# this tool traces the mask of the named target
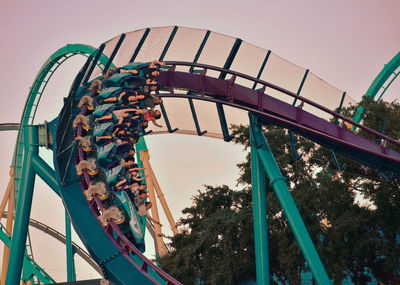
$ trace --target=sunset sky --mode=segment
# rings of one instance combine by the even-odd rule
[[[400,1],[342,0],[333,1],[317,0],[293,1],[284,0],[246,1],[184,1],[180,0],[160,1],[141,1],[127,0],[105,1],[48,0],[18,1],[3,1],[0,13],[0,62],[4,65],[0,71],[1,93],[0,122],[19,122],[29,89],[40,67],[53,52],[68,43],[80,43],[98,46],[103,42],[121,33],[151,27],[176,25],[209,30],[239,38],[254,45],[271,50],[280,56],[311,71],[334,86],[345,91],[358,102],[382,67],[400,50],[399,21]],[[209,138],[178,135],[151,136],[147,139],[152,164],[175,218],[180,218],[183,207],[191,205],[190,197],[205,184],[217,185],[226,184],[234,188],[241,189],[235,184],[239,173],[236,164],[242,161],[246,155],[240,146]],[[61,67],[50,83],[38,110],[36,122],[51,121],[59,112],[62,105],[62,98],[67,95],[74,76],[84,62],[84,58],[76,57]],[[64,281],[66,276],[64,247],[54,240],[36,230],[32,230],[34,259],[52,276],[58,281]],[[61,201],[37,178],[31,217],[64,232],[64,211]],[[0,195],[4,192],[8,179],[8,171],[16,138],[16,132],[2,132],[0,136],[0,146],[2,158],[0,162],[0,177],[3,186],[0,190]],[[76,256],[77,279],[87,279],[99,276]],[[398,99],[400,92],[400,80],[396,80],[386,95],[388,100]],[[152,257],[152,245],[148,242],[148,256]],[[50,158],[49,151],[42,151],[43,157]]]

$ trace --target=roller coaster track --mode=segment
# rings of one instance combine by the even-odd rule
[[[44,63],[36,77],[31,87],[24,107],[23,114],[21,119],[20,126],[22,128],[27,125],[33,124],[33,123],[39,103],[49,81],[57,69],[68,59],[76,55],[80,55],[89,56],[96,52],[95,48],[87,45],[77,44],[69,44],[62,48],[61,48],[51,55],[48,60]],[[13,158],[13,165],[15,168],[15,192],[17,198],[19,183],[21,176],[22,163],[23,155],[23,137],[20,130],[19,130]],[[99,59],[98,65],[101,69],[108,63],[108,57],[102,54]]]
[[[377,169],[383,172],[400,176],[400,154],[392,149],[400,148],[400,142],[364,126],[297,94],[263,80],[230,70],[230,66],[236,53],[231,53],[224,68],[196,63],[204,45],[202,44],[193,62],[167,61],[168,70],[163,70],[157,80],[162,86],[161,97],[186,98],[206,101],[241,109],[256,115],[264,123],[271,123],[284,127],[363,164]],[[102,202],[96,197],[89,205],[81,193],[77,191],[81,186],[73,168],[74,154],[78,153],[81,160],[83,157],[81,148],[76,148],[70,138],[65,141],[61,140],[55,143],[55,162],[57,177],[61,185],[60,194],[71,217],[76,230],[93,258],[100,266],[103,273],[111,274],[114,279],[126,284],[133,280],[147,284],[181,284],[165,273],[144,256],[124,235],[117,225],[111,222],[109,227],[103,229],[97,219],[100,209],[104,209]],[[91,47],[83,45],[68,45],[52,55],[42,67],[33,84],[26,102],[20,125],[13,161],[15,169],[16,195],[21,177],[24,141],[21,132],[22,128],[33,124],[38,104],[50,78],[60,65],[72,56],[79,54],[87,56],[97,51]],[[337,120],[340,124],[331,123],[302,109],[304,104],[317,108]],[[298,106],[290,105],[265,92],[266,87],[273,89],[302,103]],[[370,141],[347,129],[343,123],[347,123],[376,137],[381,143]],[[65,114],[66,103],[61,112],[59,126],[70,128],[72,112]],[[150,30],[146,29],[132,57],[131,62],[137,56]],[[252,81],[254,85],[253,90],[235,83],[237,77]],[[174,27],[170,37],[161,55],[160,60],[165,56],[178,28]],[[99,60],[98,66],[103,67],[111,63],[103,53]],[[190,66],[190,72],[175,71],[177,66]],[[218,78],[207,75],[208,69],[223,75]],[[115,235],[126,242],[127,247],[122,248],[117,241]],[[74,96],[79,86],[72,86],[69,97]],[[241,40],[237,39],[232,50],[239,48]],[[90,177],[85,173],[85,184],[91,184]],[[58,130],[52,129],[53,138],[57,136]],[[168,123],[168,131],[171,133],[175,131]],[[208,30],[203,42],[204,44],[210,34]],[[67,162],[60,171],[61,161]],[[254,90],[257,84],[261,85],[262,89]],[[153,278],[154,272],[162,282]],[[112,59],[118,49],[117,47],[110,58]],[[226,75],[230,75],[231,79],[225,80]],[[17,128],[14,126],[5,126],[5,128]],[[59,158],[59,154],[63,154],[63,159]],[[191,72],[196,68],[198,72]]]
[[[190,98],[215,102],[242,109],[256,114],[266,121],[279,125],[294,131],[320,144],[328,147],[361,163],[384,172],[388,172],[400,177],[400,154],[387,146],[390,145],[399,148],[400,142],[393,139],[353,121],[310,100],[268,82],[243,74],[214,66],[184,62],[166,62],[170,67],[167,71],[163,71],[157,79],[167,93],[159,93],[160,97]],[[255,90],[236,84],[235,80],[239,77],[264,86],[278,91],[283,95],[289,96],[318,109],[343,122],[341,126],[329,122],[303,110],[302,107],[298,107],[288,104],[269,95],[263,91]],[[361,129],[367,133],[375,136],[378,140],[387,142],[387,144],[378,144],[346,129],[344,122]],[[217,71],[225,74],[229,74],[233,77],[227,81],[205,75],[208,70]],[[177,66],[188,66],[202,69],[202,73],[192,73],[176,71]],[[191,92],[182,92],[178,90],[183,90]]]
[[[55,282],[50,275],[45,272],[33,259],[26,254],[25,253],[23,262],[25,270],[38,278],[38,280],[44,283],[44,284],[55,283]],[[10,235],[7,231],[5,227],[0,223],[0,237],[3,242],[5,246],[10,247],[11,245],[11,240]]]
[[[366,93],[365,96],[374,99],[377,101],[381,100],[381,99],[390,86],[399,75],[400,74],[400,70],[397,69],[400,67],[400,51],[387,63],[371,84]],[[357,107],[357,109],[352,119],[356,122],[360,122],[365,109],[363,106]],[[380,96],[376,99],[375,98],[378,94]],[[353,126],[353,130],[357,129]]]
[[[366,165],[399,175],[400,154],[387,147],[383,147],[348,130],[344,126],[340,126],[320,118],[295,106],[288,104],[265,93],[236,84],[235,79],[240,77],[266,87],[272,88],[282,93],[295,98],[303,104],[308,104],[325,112],[337,119],[355,126],[396,147],[400,147],[400,142],[359,124],[294,93],[262,80],[243,74],[214,66],[184,62],[166,62],[168,70],[162,71],[156,80],[161,84],[160,97],[190,98],[223,104],[248,111],[258,116],[262,121],[286,127],[325,146],[332,148],[345,155]],[[119,282],[123,283],[130,282],[141,274],[143,284],[159,284],[149,273],[148,268],[152,268],[168,284],[180,284],[144,257],[122,232],[116,224],[110,222],[110,226],[103,230],[98,221],[94,221],[89,225],[89,220],[87,216],[85,221],[81,221],[82,214],[74,213],[77,209],[82,210],[87,203],[82,196],[77,194],[75,189],[79,186],[83,189],[92,183],[88,173],[84,173],[84,185],[79,185],[73,168],[74,152],[70,146],[72,142],[66,140],[73,132],[70,125],[65,123],[71,121],[72,109],[69,114],[62,110],[63,117],[60,118],[60,133],[57,137],[57,145],[61,147],[57,152],[57,161],[62,167],[57,167],[62,183],[61,194],[81,237],[95,255],[99,244],[92,239],[85,231],[90,229],[91,236],[95,230],[109,238],[117,248],[117,252],[110,246],[109,250],[114,253],[106,259],[95,257],[110,275],[118,280],[116,270],[109,260],[119,258],[119,264],[132,274],[130,278],[127,273]],[[95,217],[99,216],[99,211],[105,208],[100,199],[95,197],[94,201],[88,205],[90,210]],[[205,75],[209,69],[231,75],[231,79],[225,80]],[[176,71],[176,66],[188,66],[202,69],[202,73],[195,73]],[[131,257],[124,248],[120,247],[111,231],[124,241],[135,258]],[[83,160],[84,156],[82,148],[78,147],[79,160]],[[82,127],[78,126],[78,135],[81,135]],[[69,99],[72,103],[77,98],[73,97]],[[69,93],[74,97],[77,92]],[[65,146],[69,153],[65,152]],[[120,257],[126,257],[125,261]]]
[[[69,44],[54,52],[43,65],[37,75],[30,89],[24,108],[21,120],[19,124],[13,123],[2,124],[0,127],[2,131],[7,130],[18,130],[17,141],[15,146],[12,164],[15,169],[15,175],[14,177],[15,185],[14,189],[17,202],[18,197],[19,183],[21,179],[22,168],[22,164],[24,153],[24,139],[22,133],[22,128],[33,123],[39,103],[49,81],[58,68],[68,59],[76,55],[83,55],[87,57],[99,51],[100,53],[97,65],[102,70],[106,64],[114,65],[109,63],[108,57],[101,53],[103,51],[104,46],[97,49],[87,45],[75,44]],[[76,252],[80,252],[85,260],[87,258],[84,253],[77,248]],[[34,270],[31,272],[36,272],[42,277],[46,275],[41,273],[41,271]],[[95,265],[91,260],[90,265]],[[98,271],[98,265],[94,268]],[[2,223],[0,225],[3,229]],[[35,269],[36,265],[32,268]]]
[[[21,126],[17,123],[3,123],[1,124],[0,125],[0,131],[6,131],[15,130],[19,130],[19,126]]]
[[[29,219],[29,225],[43,232],[44,233],[49,235],[64,244],[66,244],[66,236],[61,233],[47,225],[39,221],[33,219]],[[77,254],[91,266],[101,275],[103,274],[100,268],[97,264],[85,250],[75,243],[73,242],[72,244],[74,252]],[[2,217],[6,218],[8,214],[5,210]],[[5,232],[5,228],[0,224],[0,226],[4,233],[9,234]]]

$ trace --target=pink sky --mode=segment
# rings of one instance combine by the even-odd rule
[[[394,0],[388,1],[354,0],[322,1],[318,0],[296,1],[142,1],[70,1],[43,0],[39,1],[3,1],[0,13],[0,59],[4,67],[0,72],[2,87],[2,105],[0,115],[0,122],[19,122],[29,88],[42,64],[54,51],[68,43],[83,43],[95,46],[119,34],[149,26],[177,25],[210,30],[242,39],[257,46],[269,49],[284,58],[303,67],[308,68],[321,78],[359,100],[382,67],[398,52],[400,47],[399,26],[400,1]],[[235,165],[245,157],[241,147],[208,138],[176,136],[150,136],[148,143],[152,156],[152,162],[173,212],[176,218],[185,206],[190,204],[190,196],[204,184],[227,184],[234,187],[238,172]],[[59,112],[62,102],[62,97],[66,96],[73,77],[84,60],[76,58],[61,69],[49,86],[38,112],[38,122],[53,119]],[[59,281],[65,280],[64,249],[58,243],[33,230],[35,258]],[[38,183],[33,204],[32,217],[48,224],[64,233],[62,205],[46,187]],[[0,133],[2,159],[0,165],[2,186],[0,193],[4,192],[15,139],[15,132]],[[78,279],[84,279],[96,276],[87,266],[79,262],[77,266]],[[388,98],[393,99],[400,93],[400,82],[395,82],[388,93]]]

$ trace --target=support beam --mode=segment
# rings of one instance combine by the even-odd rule
[[[160,104],[160,106],[161,112],[167,127],[169,133],[172,133],[178,130],[178,128],[176,128],[172,129],[167,113],[165,108],[164,104]]]
[[[159,58],[159,61],[163,61],[174,38],[176,33],[177,32],[179,27],[178,26],[174,26],[174,27],[168,40]]]
[[[38,155],[38,126],[23,126],[24,146],[24,155],[23,162],[24,168],[21,177],[16,210],[16,214],[12,239],[9,263],[14,266],[8,267],[6,281],[6,285],[12,285],[19,284],[21,276],[25,250],[28,227],[33,195],[35,179],[35,172],[32,163],[32,157]]]
[[[164,195],[159,184],[152,168],[150,162],[148,162],[148,167],[145,171],[149,176],[152,180],[154,188],[156,192],[158,198],[162,206],[171,228],[174,234],[178,234],[179,232],[176,226],[175,220],[174,220],[167,203],[165,199]]]
[[[91,65],[87,71],[87,72],[81,84],[86,84],[89,80],[100,58],[103,53],[104,47],[105,49],[105,44],[102,44],[97,50],[93,59],[91,63]]]
[[[268,50],[268,51],[261,66],[256,78],[259,79],[260,79],[262,74],[264,71],[266,65],[270,56],[271,52],[271,50]],[[254,90],[256,88],[257,84],[255,81],[252,88]]]
[[[67,211],[65,211],[65,217],[66,247],[66,253],[67,273],[67,280],[68,282],[72,282],[76,281],[76,276],[74,258],[74,254],[72,242],[71,229],[71,222]]]
[[[117,53],[123,42],[126,36],[126,34],[121,34],[121,35],[112,53],[109,58],[109,59],[104,68],[102,73],[105,74],[108,70]]]
[[[39,156],[33,156],[32,159],[32,164],[35,171],[38,176],[48,185],[49,185],[52,190],[59,196],[60,196],[59,191],[59,185],[57,180],[56,177],[55,171]]]
[[[221,103],[216,103],[217,109],[224,141],[228,142],[232,140],[233,138],[234,137],[229,134],[229,130],[223,106]],[[242,41],[241,39],[236,39],[235,43],[233,45],[231,50],[223,67],[225,69],[229,70],[232,64],[241,45]],[[225,72],[221,72],[218,78],[218,79],[222,79],[225,80],[227,73]]]
[[[251,175],[252,187],[253,207],[254,229],[255,254],[256,258],[256,280],[258,285],[269,285],[270,283],[269,257],[268,242],[267,216],[266,189],[265,183],[266,179],[264,170],[260,160],[257,154],[257,146],[252,135],[252,131],[250,131],[251,162]],[[250,129],[257,127],[250,124]]]
[[[145,168],[146,178],[147,191],[148,191],[150,202],[152,203],[151,214],[152,218],[158,221],[160,221],[157,203],[155,194],[153,181],[149,174],[148,176],[149,162],[150,157],[148,151],[149,150],[140,150],[140,157],[143,163],[143,167]],[[156,238],[157,246],[158,250],[157,255],[162,256],[166,254],[166,252],[164,244],[162,235],[161,226],[158,224],[154,224],[154,226],[156,234]]]
[[[14,169],[12,166],[9,173],[10,177],[9,183],[8,183],[6,192],[8,192],[8,199],[7,197],[8,205],[8,210],[7,208],[8,213],[13,213],[14,211],[15,200],[14,183]],[[10,248],[8,246],[4,246],[3,249],[2,272],[1,281],[1,285],[5,285],[6,276],[8,268],[10,252]],[[8,233],[12,234],[13,224],[13,222],[14,218],[12,214],[7,216],[6,229]],[[4,207],[3,209],[2,207],[0,219],[2,217],[4,212]]]
[[[145,41],[147,37],[150,32],[150,28],[146,28],[146,29],[144,33],[135,50],[130,60],[130,62],[134,62],[137,56]]]
[[[306,228],[295,203],[288,189],[285,178],[281,174],[279,167],[276,162],[274,156],[262,131],[261,125],[258,121],[255,115],[250,114],[250,123],[253,127],[251,130],[255,145],[258,146],[257,152],[263,166],[270,182],[270,185],[273,189],[281,205],[300,248],[310,268],[317,283],[321,285],[331,284],[327,274],[319,256]]]
[[[219,118],[224,141],[228,142],[232,140],[233,138],[234,137],[229,134],[229,129],[228,127],[226,118],[222,103],[216,103],[217,110]]]
[[[307,69],[304,74],[301,82],[300,85],[296,94],[299,96],[300,96],[300,94],[304,85],[305,81],[306,80],[309,73],[309,69]],[[296,105],[297,99],[298,98],[295,98],[292,104],[293,106]]]
[[[189,104],[193,118],[195,125],[198,136],[201,136],[207,133],[207,130],[201,131],[201,130],[198,119],[197,115],[193,101],[194,100],[190,98],[188,99],[189,103]]]
[[[10,170],[10,178],[6,188],[6,190],[3,196],[2,200],[0,204],[0,220],[4,212],[10,197],[11,189],[13,188],[11,188],[14,178],[14,176],[11,177],[11,169],[13,169],[13,167],[11,167]]]

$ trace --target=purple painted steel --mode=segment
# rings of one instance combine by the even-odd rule
[[[202,64],[188,62],[170,61],[166,61],[166,65],[179,66],[184,66],[197,67],[222,72],[246,79],[259,84],[264,85],[285,94],[319,109],[331,115],[363,130],[379,138],[387,141],[395,145],[400,146],[400,142],[369,128],[355,122],[325,107],[310,100],[278,86],[245,74],[225,69],[219,67]],[[227,93],[222,91],[227,89],[228,81],[206,76],[204,83],[204,85],[209,87],[210,93],[221,95],[226,97]],[[247,95],[247,103],[258,106],[254,102],[257,97],[257,91],[251,89],[246,87],[235,84],[234,86],[238,89],[233,91],[233,95],[239,95],[238,99]],[[174,79],[181,83],[179,80],[194,80],[193,82],[189,82],[188,87],[191,88],[196,88],[195,91],[201,90],[195,82],[199,82],[199,75],[194,73],[175,72],[175,77],[177,73],[191,74],[186,78],[174,78],[170,73],[169,82],[169,88],[173,83]],[[163,71],[159,77],[163,79]],[[241,94],[241,92],[245,92],[245,94]]]
[[[182,94],[159,94],[163,97],[183,97],[216,102],[224,104],[249,111],[267,119],[272,120],[288,128],[296,129],[325,141],[333,142],[342,146],[350,148],[362,154],[365,154],[391,162],[391,168],[396,167],[400,164],[400,154],[356,134],[350,131],[307,112],[298,107],[291,105],[273,97],[263,93],[261,97],[260,91],[255,90],[236,84],[232,84],[232,80],[223,80],[201,74],[191,73],[179,71],[173,71],[175,68],[171,68],[166,72],[161,72],[159,77],[155,79],[163,86],[168,86],[168,90],[174,88],[192,91],[201,95],[192,94],[188,95]],[[200,64],[173,62],[166,62],[169,64],[188,66],[192,66],[224,72],[230,73],[234,76],[242,77],[275,89],[326,112],[333,116],[355,125],[363,130],[397,146],[400,146],[399,142],[371,129],[360,125],[324,107],[294,93],[283,89],[267,82],[246,75],[216,67]],[[204,93],[208,94],[212,94],[213,97],[203,95]],[[368,159],[369,165],[373,159]]]
[[[210,97],[182,94],[172,94],[160,93],[159,97],[189,98],[223,104],[250,112],[254,113],[261,118],[266,118],[286,127],[296,129],[315,136],[322,137],[347,147],[359,150],[367,154],[400,164],[400,153],[387,149],[387,156],[380,149],[381,146],[370,141],[369,140],[343,129],[347,133],[345,137],[350,137],[359,144],[355,144],[349,141],[342,139],[335,135],[335,128],[339,127],[302,110],[300,111],[307,114],[309,117],[302,125],[295,121],[289,120],[285,118],[254,109],[254,108],[217,99]],[[331,131],[332,135],[322,131],[326,128],[319,126],[320,123],[315,124],[317,128],[312,128],[307,126],[308,121],[312,123],[314,118],[321,120],[323,124],[328,124]],[[358,145],[364,143],[374,147],[373,149],[363,148]],[[380,150],[379,153],[373,150]]]

